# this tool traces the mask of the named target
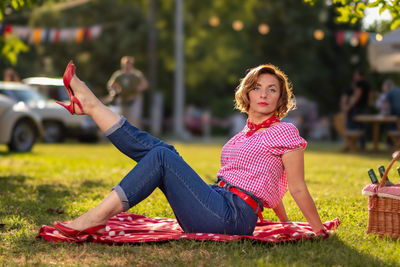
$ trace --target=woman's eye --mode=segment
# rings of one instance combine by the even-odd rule
[[[255,87],[255,88],[252,89],[254,90],[259,90],[260,88],[259,87]]]
[[[269,91],[275,93],[276,91],[276,89],[272,88],[270,88]]]

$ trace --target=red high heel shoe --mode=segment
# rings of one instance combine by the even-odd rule
[[[68,110],[72,115],[75,114],[74,104],[77,104],[78,106],[81,110],[83,113],[83,109],[81,104],[79,100],[75,97],[71,87],[70,86],[70,82],[75,73],[76,68],[72,61],[72,59],[68,64],[64,74],[63,79],[64,85],[68,92],[70,100],[70,104],[68,105],[65,104],[59,101],[55,101],[59,104]]]
[[[65,235],[66,236],[74,238],[79,236],[93,234],[98,234],[97,232],[100,230],[104,229],[106,226],[107,225],[98,225],[82,230],[77,230],[66,226],[60,222],[53,222],[52,224],[54,228],[55,228]]]

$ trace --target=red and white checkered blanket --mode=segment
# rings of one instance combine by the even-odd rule
[[[42,238],[49,242],[78,242],[113,243],[126,243],[155,242],[184,239],[223,241],[228,241],[244,239],[248,239],[272,243],[276,243],[288,241],[295,241],[314,238],[315,236],[308,223],[302,222],[286,222],[288,223],[273,222],[265,219],[261,222],[258,222],[252,236],[246,236],[204,233],[184,233],[175,219],[156,217],[149,217],[128,213],[121,213],[111,218],[107,223],[106,230],[103,234],[97,234],[85,235],[74,238],[66,237],[52,226],[43,225],[39,230],[38,238]],[[327,230],[331,232],[341,224],[337,217],[336,219],[323,223]]]

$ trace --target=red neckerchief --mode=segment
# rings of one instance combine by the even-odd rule
[[[274,114],[273,116],[258,124],[253,123],[248,120],[247,121],[247,126],[249,129],[249,130],[246,134],[247,137],[250,136],[255,133],[258,129],[262,128],[266,128],[270,126],[272,124],[280,121]]]

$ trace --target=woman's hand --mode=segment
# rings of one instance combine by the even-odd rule
[[[304,177],[304,153],[302,149],[298,149],[284,154],[282,157],[288,183],[289,190],[293,198],[299,207],[303,214],[315,233],[319,233],[320,231],[325,229],[322,223],[315,205],[306,185]]]

